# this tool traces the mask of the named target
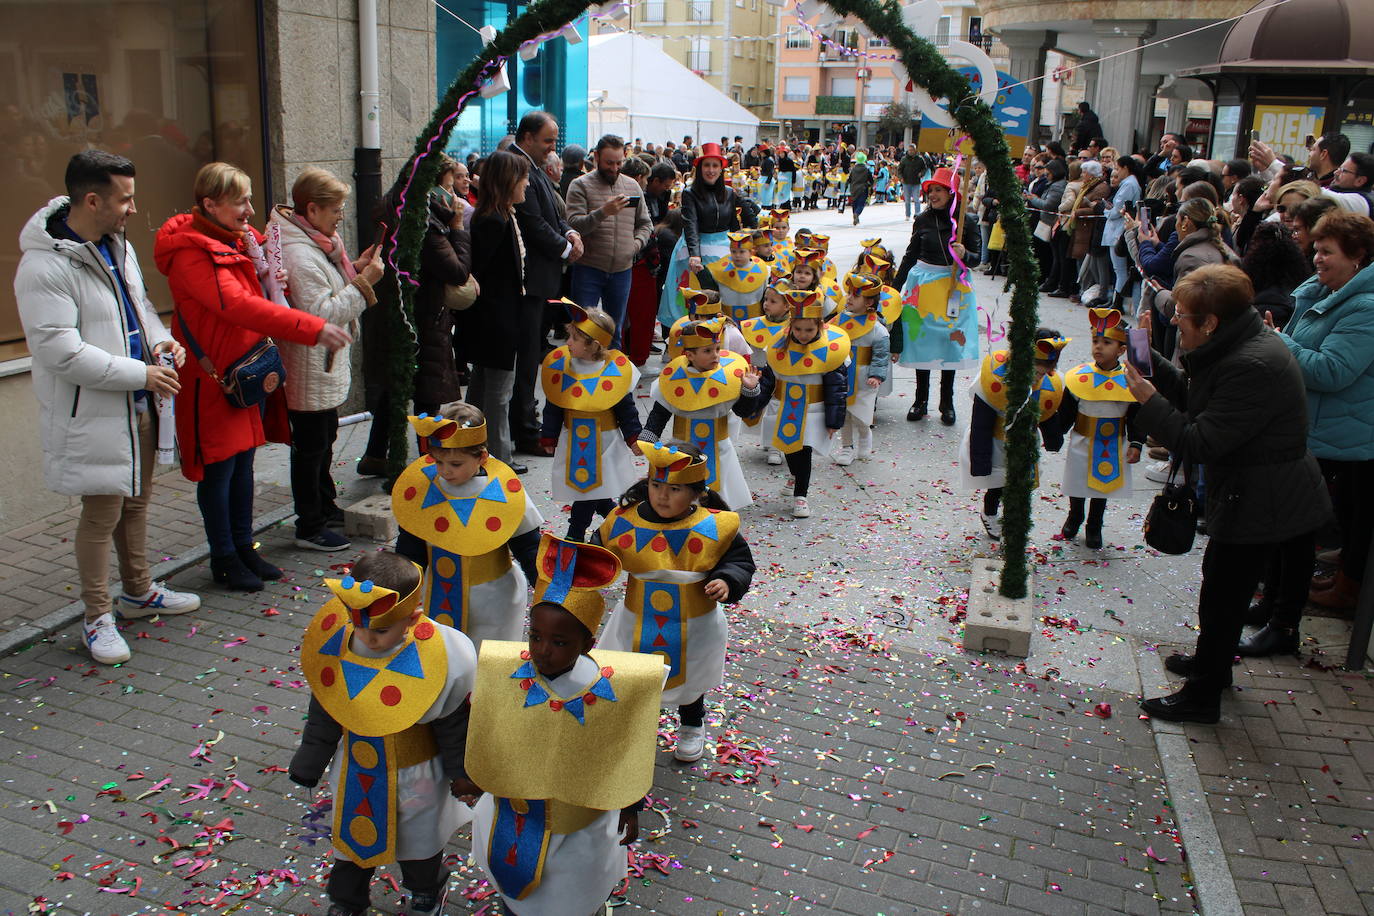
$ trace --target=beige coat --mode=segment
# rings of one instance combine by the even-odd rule
[[[649,241],[653,229],[642,191],[637,181],[625,175],[619,175],[614,185],[608,185],[596,170],[572,179],[566,198],[568,223],[582,235],[584,254],[577,264],[611,273],[625,271],[632,267],[636,256]],[[605,217],[599,208],[615,195],[624,195],[638,201],[633,207],[627,206],[614,216]]]

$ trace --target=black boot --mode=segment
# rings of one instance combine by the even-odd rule
[[[1100,549],[1103,545],[1102,529],[1105,511],[1106,501],[1102,499],[1090,499],[1084,538],[1084,545],[1091,549]]]
[[[914,422],[924,419],[928,412],[928,408],[926,403],[922,401],[914,401],[906,415],[906,420]]]
[[[1219,697],[1208,702],[1189,695],[1185,689],[1167,696],[1141,700],[1140,709],[1152,718],[1176,722],[1192,722],[1206,724],[1215,724],[1220,718]]]
[[[939,411],[941,423],[946,426],[951,426],[955,424],[956,420],[956,414],[953,406],[942,406]]]
[[[276,581],[283,579],[284,571],[262,558],[252,544],[236,547],[236,552],[239,558],[248,569],[262,580],[269,581]]]
[[[1177,676],[1186,678],[1192,675],[1195,665],[1195,660],[1193,656],[1179,653],[1174,653],[1165,659],[1164,666],[1167,671]]]
[[[1237,654],[1246,657],[1261,657],[1275,655],[1296,655],[1298,651],[1299,638],[1297,629],[1277,626],[1271,622],[1249,636],[1242,639],[1237,646]]]
[[[1248,609],[1245,618],[1245,626],[1265,627],[1273,617],[1273,606],[1267,595],[1254,602]]]
[[[1071,540],[1076,537],[1083,522],[1084,516],[1083,499],[1070,499],[1070,510],[1065,522],[1061,528],[1061,535],[1066,540]]]
[[[247,567],[236,553],[225,556],[211,556],[211,568],[213,580],[218,584],[235,591],[257,592],[263,589],[263,580]]]

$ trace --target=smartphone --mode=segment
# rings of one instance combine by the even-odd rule
[[[1153,227],[1151,211],[1148,205],[1142,204],[1137,209],[1137,218],[1140,223],[1149,225]]]
[[[641,199],[639,196],[627,197],[627,207],[637,207]]]
[[[1260,138],[1260,131],[1256,129],[1250,131],[1250,138],[1252,142],[1258,142]]]
[[[1314,135],[1309,135],[1305,136],[1304,144],[1305,148],[1310,149],[1314,145],[1316,141]]]
[[[1151,343],[1149,331],[1143,328],[1132,328],[1127,331],[1128,338],[1127,345],[1127,358],[1130,363],[1142,377],[1151,377],[1153,372],[1152,363]]]

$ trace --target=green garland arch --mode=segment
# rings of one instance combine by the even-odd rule
[[[937,98],[959,99],[950,111],[960,129],[972,139],[975,153],[986,166],[990,191],[999,201],[1004,223],[1009,283],[1013,290],[1008,334],[1011,357],[1007,375],[1009,404],[1025,404],[1031,394],[1037,309],[1038,267],[1032,255],[1030,227],[1006,141],[990,107],[976,96],[967,79],[951,68],[934,45],[911,32],[902,19],[902,7],[894,0],[825,0],[836,13],[858,17],[874,34],[888,40],[913,82]],[[406,278],[418,276],[421,247],[427,219],[427,192],[435,180],[440,156],[458,118],[480,84],[496,73],[500,61],[516,53],[523,43],[557,31],[594,5],[586,0],[538,0],[505,27],[455,79],[436,106],[432,118],[417,138],[413,155],[392,187],[392,194],[405,200],[387,258],[399,280],[384,292],[390,341],[413,340],[415,285]],[[1010,599],[1027,596],[1029,573],[1026,556],[1037,451],[1036,432],[1038,412],[1032,404],[1029,409],[1009,412],[1006,434],[1007,470],[1003,501],[1003,569],[999,592]],[[407,399],[392,397],[390,407],[391,437],[388,455],[389,476],[393,481],[408,462]],[[413,348],[392,344],[389,355],[389,391],[412,392],[416,366]]]

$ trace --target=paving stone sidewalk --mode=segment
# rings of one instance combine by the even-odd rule
[[[645,830],[668,833],[646,843],[623,912],[683,913],[985,913],[1188,912],[1193,906],[1151,734],[1119,696],[1108,719],[1093,710],[1108,695],[1099,690],[1089,699],[993,661],[956,655],[933,661],[902,655],[852,625],[830,619],[805,628],[772,620],[746,602],[737,619],[727,687],[711,698],[710,718],[718,760],[689,768],[672,764],[665,748],[656,774],[655,804],[665,815],[645,815]],[[126,914],[170,911],[323,913],[320,885],[326,842],[304,843],[310,806],[281,772],[297,739],[307,695],[296,662],[297,635],[322,596],[320,557],[292,553],[275,530],[265,546],[288,560],[289,580],[253,597],[208,593],[206,610],[192,617],[137,621],[126,627],[135,661],[115,669],[91,665],[72,627],[6,661],[0,695],[6,766],[0,780],[0,912]],[[400,897],[380,884],[376,904],[392,911]],[[456,899],[449,911],[471,911],[488,904]],[[451,851],[465,857],[468,839],[461,833]]]

